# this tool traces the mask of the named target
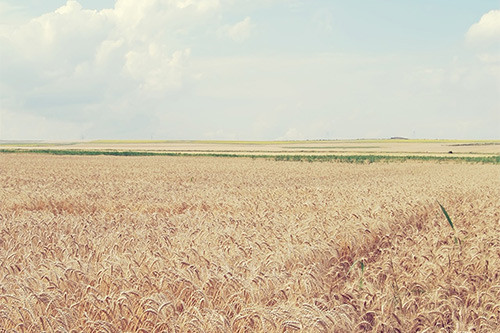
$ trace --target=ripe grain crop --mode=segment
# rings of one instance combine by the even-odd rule
[[[0,154],[0,328],[12,332],[275,332],[291,331],[318,332],[388,331],[415,332],[424,330],[493,332],[500,330],[500,169],[498,165],[438,163],[416,161],[365,164],[285,162],[265,159],[173,156],[60,156],[21,154]],[[450,227],[438,202],[445,208],[455,228]]]

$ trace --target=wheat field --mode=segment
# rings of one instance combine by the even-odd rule
[[[24,154],[0,154],[0,332],[357,332],[494,332],[500,330],[500,169],[498,165],[416,162],[362,164],[289,162],[244,158],[184,157],[51,156]],[[447,210],[455,228],[451,228],[438,203]]]

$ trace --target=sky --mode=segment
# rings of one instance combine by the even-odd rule
[[[385,138],[396,136],[435,139],[500,139],[500,1],[369,0],[106,0],[0,0],[0,140],[81,140],[104,139],[169,140],[283,140]]]

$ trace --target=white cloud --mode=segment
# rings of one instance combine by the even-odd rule
[[[58,77],[62,75],[69,75],[79,63],[90,60],[94,57],[96,49],[112,28],[111,23],[103,13],[84,9],[75,1],[68,1],[66,5],[52,12],[33,19],[27,23],[16,27],[4,27],[0,33],[1,37],[7,50],[3,54],[4,60],[12,66],[28,66],[34,76],[47,77]]]
[[[465,36],[466,41],[471,50],[475,53],[477,58],[485,67],[490,75],[496,77],[496,82],[497,88],[500,94],[500,10],[492,10],[483,15],[479,21],[470,27]]]
[[[334,28],[333,27],[333,17],[332,13],[328,10],[323,9],[316,12],[313,18],[313,21],[319,31],[327,33],[329,33],[333,32]]]
[[[125,41],[123,37],[119,37],[121,38],[115,40],[111,40],[107,39],[101,42],[96,51],[95,60],[97,65],[103,65],[107,63],[109,59],[114,58],[115,53],[120,53],[120,49],[124,46]]]
[[[491,54],[486,53],[478,55],[479,60],[487,64],[500,64],[500,53],[496,54]]]
[[[190,53],[189,49],[177,51],[170,55],[165,46],[154,43],[150,43],[146,50],[133,50],[128,52],[125,56],[126,59],[125,68],[132,78],[141,83],[140,88],[146,91],[163,91],[173,89],[178,89],[182,85],[183,79],[183,72],[185,63],[189,57]]]
[[[487,45],[491,45],[493,44],[500,45],[500,10],[492,10],[482,16],[479,22],[472,25],[469,29],[466,34],[466,38],[468,42],[472,44]]]
[[[68,0],[63,6],[39,16],[10,25],[0,25],[0,57],[0,106],[12,126],[10,131],[3,131],[10,135],[25,120],[32,120],[48,128],[51,119],[57,124],[66,123],[68,128],[80,128],[79,123],[85,120],[87,124],[113,123],[113,117],[133,119],[134,115],[142,115],[154,124],[162,117],[161,113],[176,112],[169,106],[182,95],[189,94],[193,85],[204,77],[204,69],[194,71],[191,67],[192,47],[205,42],[206,37],[217,37],[217,32],[224,26],[228,37],[236,41],[243,41],[250,36],[253,26],[249,17],[230,27],[222,21],[221,7],[238,6],[230,0],[117,0],[113,8],[98,10],[89,10],[82,7],[83,2]],[[2,15],[12,10],[3,4],[0,8]],[[130,120],[126,126],[133,126],[134,122]],[[196,40],[189,39],[196,35]]]
[[[197,24],[197,18],[191,15],[202,15],[219,6],[219,0],[118,0],[113,9],[105,9],[100,11],[83,9],[80,3],[74,0],[69,0],[65,5],[52,12],[33,19],[23,25],[11,27],[2,27],[0,38],[2,42],[2,58],[7,64],[2,70],[9,66],[17,67],[28,66],[34,77],[42,77],[47,80],[69,78],[84,67],[92,71],[104,71],[95,78],[101,80],[103,74],[118,78],[122,73],[130,79],[136,80],[142,88],[157,90],[182,85],[184,65],[190,56],[189,47],[176,45],[171,41],[179,27],[190,27]]]
[[[115,94],[97,93],[89,103],[101,103],[105,97],[119,99],[134,92],[129,89],[135,85],[140,93],[157,93],[179,90],[185,81],[188,60],[190,56],[190,48],[172,45],[167,37],[159,32],[164,24],[190,25],[189,14],[186,22],[177,11],[205,11],[215,8],[219,1],[208,0],[192,1],[150,0],[140,1],[118,0],[114,9],[94,10],[85,10],[76,0],[69,0],[65,5],[52,12],[35,18],[20,26],[2,27],[0,33],[2,64],[0,68],[0,83],[8,87],[20,87],[13,90],[19,101],[18,105],[24,104],[35,96],[45,95],[44,100],[48,100],[49,96],[62,96],[53,103],[59,104],[76,87],[96,87]],[[23,111],[38,113],[43,104],[23,108]],[[124,81],[129,83],[124,91],[116,88],[124,85]],[[13,102],[3,108],[15,107]],[[67,99],[68,107],[72,105],[71,99]],[[180,18],[175,19],[176,13]]]
[[[301,140],[305,139],[304,135],[298,130],[295,128],[289,128],[283,136],[278,139],[279,140]]]
[[[225,26],[222,30],[223,34],[227,36],[233,40],[237,42],[242,42],[249,38],[253,29],[254,25],[252,22],[250,17],[246,17],[245,19],[231,26]]]
[[[69,14],[73,12],[77,12],[81,10],[82,8],[82,6],[75,0],[68,0],[65,6],[63,6],[56,10],[55,13],[63,15],[65,14]]]
[[[0,13],[1,21],[0,26],[2,25],[15,24],[22,21],[25,21],[26,19],[22,12],[23,6],[18,4],[14,5],[1,1],[0,4]]]
[[[185,8],[191,6],[195,7],[196,9],[200,11],[204,11],[211,10],[217,8],[220,4],[219,0],[173,0],[175,1],[170,1],[176,3],[177,8]]]

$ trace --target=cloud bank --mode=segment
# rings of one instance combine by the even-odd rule
[[[113,8],[98,10],[85,9],[78,1],[70,0],[60,8],[24,22],[0,25],[0,139],[89,139],[98,138],[185,139],[208,138],[216,139],[341,138],[398,136],[480,138],[497,137],[498,109],[499,70],[500,10],[491,10],[465,30],[464,48],[444,63],[432,60],[422,61],[421,55],[350,52],[349,28],[342,36],[341,23],[334,8],[315,7],[308,12],[303,2],[228,0],[117,0]]]
[[[175,39],[187,33],[186,29],[196,28],[196,23],[201,26],[219,6],[219,0],[168,1],[152,0],[140,1],[118,0],[114,8],[97,11],[84,9],[76,0],[69,0],[65,5],[50,13],[45,14],[19,26],[2,26],[0,32],[2,47],[1,83],[3,92],[1,96],[2,107],[9,117],[22,114],[26,117],[37,117],[46,121],[51,119],[60,121],[79,122],[84,127],[90,128],[103,119],[103,112],[125,118],[140,114],[143,110],[138,109],[136,105],[149,104],[156,99],[162,99],[177,94],[193,78],[187,69],[190,57],[190,48],[176,43]]]

